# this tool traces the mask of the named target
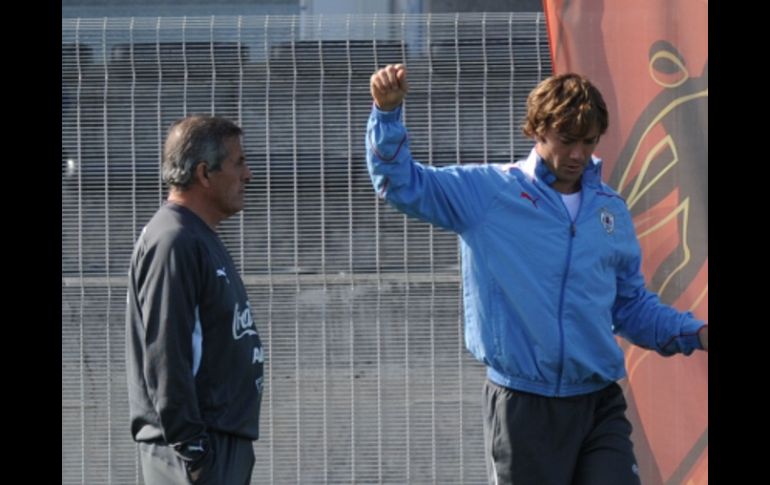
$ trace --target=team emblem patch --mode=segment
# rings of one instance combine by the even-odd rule
[[[600,214],[600,220],[607,233],[610,234],[614,231],[614,215],[607,210],[609,209],[603,208]]]

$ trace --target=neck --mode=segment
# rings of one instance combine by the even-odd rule
[[[224,219],[217,215],[200,195],[196,193],[196,190],[193,186],[184,191],[172,188],[169,191],[168,201],[182,206],[193,212],[205,222],[212,230],[216,231],[217,226]]]
[[[564,194],[573,194],[581,190],[581,185],[580,181],[575,183],[561,182],[557,180],[557,181],[552,184],[552,188],[558,192]]]

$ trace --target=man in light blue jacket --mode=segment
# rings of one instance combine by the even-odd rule
[[[601,161],[591,155],[608,126],[607,109],[600,93],[584,76],[565,74],[546,79],[530,93],[524,132],[536,142],[528,158],[510,165],[462,165],[437,168],[418,163],[411,156],[406,129],[401,122],[401,104],[408,90],[407,72],[403,65],[390,65],[371,75],[370,88],[375,103],[367,126],[366,142],[368,170],[377,193],[401,212],[457,233],[461,239],[466,347],[488,370],[483,395],[485,445],[489,483],[548,485],[583,484],[639,484],[639,479],[630,436],[632,427],[625,416],[626,403],[617,381],[625,376],[624,355],[615,338],[616,333],[639,346],[667,356],[707,348],[707,324],[660,302],[658,296],[645,288],[641,267],[641,253],[630,214],[622,198],[601,181]]]

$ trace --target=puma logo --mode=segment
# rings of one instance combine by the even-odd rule
[[[223,268],[216,269],[216,273],[217,277],[221,277],[225,278],[226,281],[229,285],[230,283],[230,282],[225,270],[225,267],[221,267]]]
[[[537,203],[538,199],[539,201],[539,196],[538,198],[534,198],[527,193],[522,191],[520,195],[520,197],[528,200],[536,207],[534,208],[538,208]]]

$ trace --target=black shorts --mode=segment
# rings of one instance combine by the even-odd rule
[[[620,386],[614,383],[603,389],[589,394],[563,398],[547,397],[506,388],[486,380],[483,391],[485,451],[489,483],[496,485],[510,484],[519,485],[641,485],[631,439],[632,426],[625,416],[626,402]]]

